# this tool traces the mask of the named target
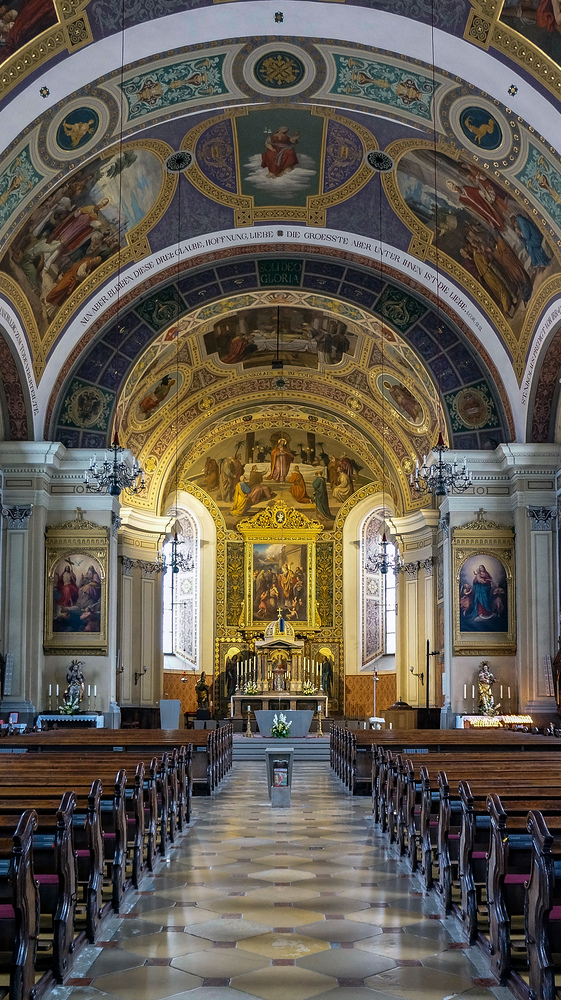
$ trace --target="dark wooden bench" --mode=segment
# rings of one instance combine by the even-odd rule
[[[22,812],[11,836],[0,835],[0,952],[7,955],[10,980],[9,991],[9,1000],[32,1000],[35,986],[35,962],[39,929],[39,893],[33,870],[33,837],[39,821],[36,813],[33,809]]]

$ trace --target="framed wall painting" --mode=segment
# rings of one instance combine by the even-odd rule
[[[485,520],[483,513],[479,512],[477,519],[452,531],[453,601],[453,650],[455,654],[472,655],[507,654],[516,652],[515,576],[514,559],[514,528]]]
[[[44,652],[59,655],[106,655],[108,645],[108,628],[107,619],[108,597],[107,589],[109,550],[109,533],[107,528],[85,520],[78,508],[75,519],[46,529],[46,542]]]
[[[319,628],[320,623],[316,605],[315,572],[315,541],[324,528],[316,521],[312,521],[301,512],[289,506],[279,499],[270,507],[265,508],[254,517],[240,522],[237,527],[245,542],[245,572],[246,576],[245,597],[240,624],[258,631],[281,616],[299,630]]]

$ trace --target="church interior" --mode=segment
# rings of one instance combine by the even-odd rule
[[[555,780],[561,746],[561,144],[561,6],[556,0],[38,0],[16,0],[0,8],[0,750],[7,772],[0,776],[0,999],[263,1000],[437,1000],[457,996],[555,1000],[561,987],[560,799]],[[264,767],[271,739],[281,757]],[[524,775],[511,765],[524,750]]]

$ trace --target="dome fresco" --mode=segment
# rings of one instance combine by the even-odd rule
[[[544,3],[488,6],[484,0],[438,3],[432,26],[430,4],[290,2],[277,22],[269,5],[186,3],[124,4],[123,66],[110,40],[122,28],[114,9],[103,0],[77,3],[63,23],[52,0],[20,0],[0,24],[4,148],[0,168],[0,325],[4,339],[4,432],[13,437],[54,437],[70,447],[102,448],[118,424],[125,441],[145,459],[159,453],[151,505],[160,504],[172,460],[166,436],[179,408],[184,455],[211,444],[205,422],[251,418],[264,407],[287,398],[306,417],[316,408],[345,413],[362,435],[376,413],[367,466],[376,472],[384,433],[393,435],[392,474],[403,505],[415,504],[407,489],[407,469],[430,448],[439,429],[457,450],[494,449],[501,441],[545,440],[557,433],[555,337],[561,259],[561,170],[557,151],[558,33]],[[224,13],[240,33],[224,37]],[[204,36],[199,31],[201,8],[206,6]],[[68,93],[69,66],[75,90]]]

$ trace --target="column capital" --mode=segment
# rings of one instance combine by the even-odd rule
[[[33,505],[15,505],[13,506],[2,506],[2,514],[7,523],[8,530],[27,530],[29,521],[32,514]]]
[[[111,513],[111,532],[113,538],[117,538],[118,531],[122,524],[122,520],[120,516],[113,511]]]
[[[554,522],[558,515],[557,509],[543,506],[526,506],[527,517],[532,521],[532,531],[550,531],[552,527],[552,522]]]
[[[449,537],[450,525],[450,514],[446,513],[441,516],[438,522],[438,527],[441,531],[444,539],[446,539]]]
[[[409,562],[404,565],[404,569],[409,579],[413,579],[417,577],[419,566],[419,562]]]
[[[421,564],[424,570],[426,576],[432,576],[433,570],[433,557],[431,557],[424,559]]]

